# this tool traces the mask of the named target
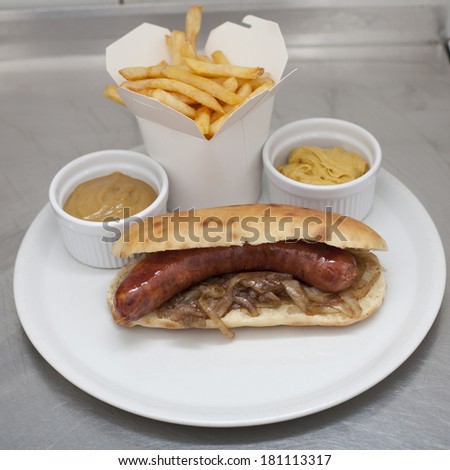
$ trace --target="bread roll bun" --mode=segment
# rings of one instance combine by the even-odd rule
[[[367,250],[386,250],[387,246],[383,238],[367,225],[352,218],[333,213],[322,212],[297,206],[270,204],[246,204],[243,205],[226,206],[165,214],[131,224],[124,232],[119,240],[114,244],[112,252],[116,256],[124,258],[139,253],[149,253],[158,251],[238,245],[246,243],[259,244],[285,240],[305,240],[321,242],[340,248],[355,248]]]
[[[194,210],[161,215],[131,225],[114,245],[113,252],[116,256],[126,257],[139,254],[163,251],[250,244],[260,244],[288,240],[302,240],[320,242],[343,249],[350,249],[356,256],[369,257],[374,281],[368,283],[363,296],[356,296],[357,287],[347,289],[345,295],[353,297],[349,305],[356,299],[360,307],[358,315],[349,314],[349,309],[313,313],[304,311],[293,302],[286,302],[276,307],[258,307],[256,316],[241,308],[233,309],[220,318],[226,328],[253,327],[262,327],[282,325],[297,326],[344,326],[366,319],[378,310],[384,299],[386,288],[385,274],[376,256],[367,252],[371,250],[387,250],[387,244],[380,235],[367,225],[350,217],[294,206],[270,204],[248,204]],[[116,309],[114,303],[115,292],[122,281],[140,259],[139,255],[136,260],[132,261],[118,272],[108,291],[108,304],[116,322],[127,327],[139,325],[144,327],[174,329],[184,329],[192,326],[173,320],[157,311],[149,312],[139,319],[131,321],[121,315]],[[205,322],[196,328],[218,328],[218,322],[207,317]]]

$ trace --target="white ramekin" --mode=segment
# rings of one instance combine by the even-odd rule
[[[330,118],[311,118],[292,122],[276,130],[267,140],[263,149],[263,163],[268,186],[268,193],[270,202],[308,207],[319,210],[325,210],[329,207],[335,212],[350,216],[360,220],[366,217],[373,204],[376,180],[382,162],[382,152],[379,144],[373,135],[363,128],[351,122]],[[287,177],[279,172],[277,168],[286,162],[291,151],[298,146],[342,147],[350,151],[356,152],[369,161],[370,168],[364,175],[350,182],[334,185],[316,185],[301,183]]]
[[[127,150],[104,150],[87,154],[72,161],[61,169],[54,177],[49,187],[49,201],[57,220],[65,247],[72,256],[79,261],[90,266],[102,268],[115,268],[123,266],[128,260],[116,257],[111,254],[111,247],[125,226],[133,220],[159,214],[166,212],[168,193],[168,178],[162,166],[147,155]],[[152,204],[142,211],[129,218],[106,223],[82,220],[70,215],[63,210],[63,206],[70,193],[81,183],[91,179],[112,173],[117,171],[141,180],[151,185],[158,192],[158,197]]]

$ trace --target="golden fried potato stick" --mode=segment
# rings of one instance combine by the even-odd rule
[[[169,93],[163,90],[156,89],[151,91],[151,97],[156,99],[162,103],[194,120],[196,114],[195,109],[185,103]]]
[[[244,103],[246,98],[252,93],[252,88],[248,83],[244,83],[238,90],[234,89],[235,84],[231,80],[235,80],[237,86],[237,80],[233,77],[227,79],[221,84],[225,87],[228,88],[232,91],[235,91],[236,94],[244,99],[242,103],[236,106],[225,104],[223,106],[224,113],[228,113]],[[212,121],[214,121],[220,117],[219,113],[214,112],[212,117]],[[218,79],[213,79],[216,80]]]
[[[190,42],[185,42],[181,48],[180,51],[181,57],[184,57],[196,59],[197,58],[197,54],[194,48]]]
[[[211,123],[210,127],[209,136],[210,138],[215,135],[222,126],[234,111],[243,104],[257,95],[263,92],[272,88],[274,86],[269,83],[265,83],[259,87],[246,96],[241,104],[237,106],[229,107],[231,108],[225,107],[224,108],[226,112]]]
[[[188,105],[198,105],[198,102],[189,97],[186,96],[176,92],[166,92],[168,93],[177,99]],[[154,89],[144,89],[136,90],[137,93],[150,97],[153,97],[153,93]],[[218,113],[219,117],[222,113]]]
[[[170,78],[184,82],[208,93],[218,99],[228,104],[235,105],[240,103],[243,99],[243,98],[211,80],[207,78],[199,76],[175,66],[169,66],[164,69],[163,74],[168,78]]]
[[[127,67],[118,71],[126,80],[131,81],[139,80],[143,79],[154,78],[162,77],[162,70],[169,64],[163,60],[158,64],[153,66],[145,67]]]
[[[230,110],[210,124],[209,135],[208,133],[209,138],[211,138],[215,135],[230,116],[238,107],[239,106],[235,106],[230,109]]]
[[[199,104],[197,103],[199,102],[185,95],[178,92],[170,92],[171,96],[172,95],[181,101],[189,105]]]
[[[192,44],[194,51],[198,50],[197,49],[197,38],[201,28],[202,18],[202,7],[198,5],[194,5],[188,9],[185,22],[186,40]]]
[[[227,64],[215,64],[217,63],[210,64],[196,59],[184,58],[183,61],[192,71],[199,75],[207,77],[229,77],[253,79],[258,77],[264,73],[264,69],[260,67],[249,67]]]
[[[223,85],[223,83],[228,79],[224,77],[214,77],[216,78],[211,78],[209,79],[221,85]],[[190,71],[192,71],[189,68],[187,69]]]
[[[204,136],[209,134],[210,127],[211,111],[211,109],[210,108],[203,106],[196,111],[196,113],[195,122]]]
[[[147,79],[145,82],[144,88],[149,89],[162,89],[162,90],[180,93],[191,98],[196,102],[208,107],[222,114],[225,113],[217,100],[209,94],[189,84],[176,80],[168,78]],[[141,88],[133,89],[133,82],[127,82],[127,88],[138,93]]]
[[[245,98],[252,93],[252,89],[251,85],[247,82],[246,81],[236,92],[236,94]]]
[[[246,98],[245,96],[244,102],[248,101],[249,100],[263,92],[267,90],[269,90],[274,87],[274,82],[272,81],[268,82],[266,82],[261,85],[257,88],[252,91]]]
[[[251,85],[253,90],[254,90],[260,87],[260,86],[267,85],[268,85],[270,89],[272,87],[275,85],[274,81],[270,78],[256,78],[258,79],[249,80],[249,84]]]
[[[111,84],[107,84],[105,87],[103,94],[106,98],[110,99],[124,106],[126,105],[120,96],[117,91],[118,87],[115,85]]]
[[[236,78],[234,77],[228,77],[227,79],[223,81],[222,86],[231,91],[235,93],[238,88],[238,82]]]
[[[145,88],[147,84],[150,79],[141,79],[143,80],[128,81],[124,82],[120,85],[121,87],[129,89],[133,91],[138,92],[141,90],[145,89]]]
[[[182,63],[182,59],[181,50],[186,41],[186,36],[184,32],[177,30],[173,30],[171,34],[170,41],[170,46],[169,50],[171,58],[171,63],[175,65]]]
[[[219,64],[228,64],[230,63],[225,55],[221,50],[216,50],[218,51],[214,51],[211,55],[214,62],[214,63]]]
[[[197,56],[197,60],[202,61],[204,62],[213,64],[214,62],[214,60],[210,57],[206,55],[202,54],[198,54]]]

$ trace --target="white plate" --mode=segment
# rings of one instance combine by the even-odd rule
[[[35,347],[50,364],[71,382],[88,393],[119,408],[144,416],[170,422],[203,426],[245,426],[288,420],[323,410],[349,399],[373,386],[402,364],[421,342],[435,319],[443,297],[446,269],[442,244],[434,224],[421,204],[406,187],[386,171],[381,171],[378,184],[375,205],[366,222],[382,234],[391,250],[379,256],[387,270],[388,292],[382,308],[369,320],[344,328],[294,328],[238,329],[235,340],[230,341],[217,331],[129,329],[118,326],[113,322],[105,301],[106,289],[116,271],[89,268],[72,259],[64,249],[50,208],[46,206],[31,225],[23,241],[16,261],[14,287],[17,308],[23,327]]]

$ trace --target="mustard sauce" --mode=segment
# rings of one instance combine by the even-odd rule
[[[299,182],[317,185],[332,185],[345,183],[356,179],[366,173],[369,167],[368,162],[355,152],[351,152],[340,147],[326,148],[301,146],[295,149],[291,152],[287,164],[281,166],[277,169],[284,175]]]
[[[108,218],[117,218],[121,219],[136,214],[146,208],[157,198],[157,194],[154,188],[142,181],[123,174],[118,171],[108,175],[92,179],[78,185],[70,195],[64,205],[64,210],[69,214],[80,219],[91,221],[103,221]]]

